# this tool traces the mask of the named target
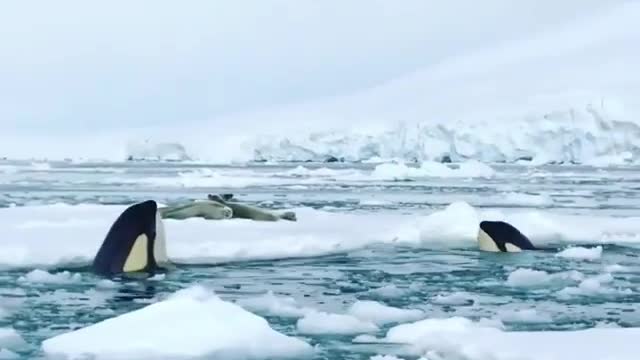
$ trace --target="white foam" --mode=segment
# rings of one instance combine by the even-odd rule
[[[289,318],[300,318],[314,309],[302,307],[297,303],[295,299],[291,297],[277,296],[271,291],[270,291],[265,294],[257,297],[240,299],[236,302],[241,306],[253,312],[259,313],[264,316],[275,316]]]
[[[302,318],[297,321],[297,328],[299,333],[303,334],[316,335],[331,334],[348,335],[366,333],[376,332],[380,329],[372,322],[359,319],[354,316],[342,314],[336,314],[314,311],[308,313]]]
[[[568,259],[587,260],[592,261],[600,259],[602,256],[603,249],[601,245],[593,248],[575,247],[570,247],[560,252],[555,256]]]
[[[348,310],[348,314],[353,316],[361,320],[368,321],[379,325],[383,325],[391,323],[399,323],[413,321],[423,318],[425,315],[422,310],[414,309],[402,309],[385,305],[374,301],[356,301]]]
[[[613,328],[597,328],[574,331],[524,331],[508,332],[495,327],[487,326],[464,318],[456,317],[444,319],[428,319],[409,324],[399,325],[390,329],[382,341],[410,345],[424,355],[430,354],[429,359],[463,358],[467,360],[510,360],[514,359],[525,360],[561,360],[566,359],[601,360],[605,359],[628,360],[636,359],[637,355],[633,346],[629,346],[640,333],[640,328],[617,329]]]
[[[37,269],[30,272],[25,275],[18,278],[18,282],[24,283],[41,284],[67,284],[79,282],[82,280],[82,276],[77,273],[70,273],[69,271],[65,271],[53,274],[43,270]]]
[[[188,289],[179,291],[165,300],[126,314],[100,322],[82,329],[53,337],[44,341],[42,347],[45,353],[50,356],[60,355],[77,358],[83,356],[106,358],[189,358],[206,356],[221,357],[261,358],[280,357],[298,358],[312,351],[311,347],[301,340],[284,335],[272,329],[264,319],[247,311],[236,305],[222,300],[211,292],[199,286],[195,286]]]

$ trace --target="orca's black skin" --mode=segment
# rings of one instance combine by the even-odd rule
[[[156,218],[157,206],[156,202],[152,200],[148,200],[131,206],[124,211],[113,224],[106,236],[102,245],[95,257],[92,266],[93,272],[101,276],[112,277],[123,273],[123,268],[131,249],[139,235],[144,234],[148,237],[147,256],[148,262],[144,272],[154,272],[157,266],[153,252],[156,236]]]
[[[500,251],[507,252],[506,243],[510,243],[515,246],[523,250],[538,250],[525,235],[520,232],[517,228],[503,221],[482,221],[480,224],[480,228],[492,239]]]

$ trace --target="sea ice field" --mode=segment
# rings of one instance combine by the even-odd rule
[[[267,359],[490,360],[626,360],[637,359],[640,330],[640,264],[640,171],[634,166],[596,167],[572,165],[545,165],[485,164],[473,161],[452,164],[338,163],[257,164],[232,166],[177,162],[40,162],[0,161],[0,268],[0,359]],[[204,198],[207,193],[233,192],[239,200],[268,209],[297,211],[298,222],[258,222],[247,220],[165,220],[168,255],[176,264],[175,270],[149,278],[103,279],[91,274],[89,266],[114,219],[129,205],[149,198],[165,204]],[[504,219],[516,226],[543,250],[511,254],[479,252],[476,241],[479,220]]]

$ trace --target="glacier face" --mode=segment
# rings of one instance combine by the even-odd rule
[[[478,49],[457,49],[455,54],[442,61],[378,86],[353,93],[261,111],[231,115],[195,124],[183,123],[139,129],[125,129],[113,134],[88,134],[66,141],[48,136],[26,139],[8,136],[0,142],[0,157],[59,158],[84,158],[115,160],[189,160],[219,163],[257,161],[324,161],[328,160],[365,161],[396,159],[410,162],[479,160],[484,162],[575,163],[598,165],[637,163],[640,153],[640,74],[635,70],[640,62],[640,28],[636,25],[640,14],[640,2],[610,3],[595,14],[580,16],[531,36]],[[129,143],[133,139],[149,139],[149,143]]]
[[[515,162],[519,160],[527,160],[537,164],[553,162],[565,162],[595,165],[606,164],[621,164],[636,161],[640,152],[640,127],[636,122],[616,121],[601,104],[595,105],[589,104],[582,109],[569,109],[550,112],[536,117],[528,116],[517,120],[500,122],[497,126],[495,121],[489,120],[475,123],[455,122],[407,124],[400,123],[381,133],[371,134],[359,130],[337,132],[333,131],[321,132],[295,137],[290,136],[279,139],[256,139],[254,146],[254,160],[273,161],[324,161],[330,158],[343,158],[347,161],[360,161],[372,159],[402,159],[408,161],[461,161],[473,159],[489,162]]]

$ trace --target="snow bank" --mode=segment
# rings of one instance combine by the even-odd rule
[[[400,323],[418,320],[426,316],[422,310],[412,309],[402,309],[389,306],[373,301],[357,301],[348,309],[347,313],[361,320],[372,322],[378,325],[383,325],[391,323]]]
[[[475,248],[479,220],[484,219],[505,219],[520,229],[537,245],[587,243],[639,243],[640,238],[631,235],[640,233],[640,218],[581,215],[568,215],[542,211],[509,211],[508,215],[498,211],[480,211],[463,202],[456,202],[443,209],[424,216],[411,216],[396,214],[382,214],[333,213],[306,208],[294,209],[298,215],[298,222],[257,222],[240,219],[217,221],[198,219],[164,221],[168,239],[168,252],[174,261],[193,264],[211,264],[232,261],[316,256],[350,251],[379,243],[451,248]],[[127,206],[97,205],[56,205],[0,208],[0,224],[4,230],[0,241],[0,267],[25,267],[45,269],[51,266],[85,265],[91,262],[113,222]],[[392,286],[373,291],[380,296],[403,296],[404,290]]]
[[[525,360],[556,360],[571,359],[592,360],[612,359],[621,360],[633,360],[637,358],[635,347],[631,345],[640,334],[640,328],[595,328],[577,331],[509,332],[477,323],[465,318],[455,317],[444,319],[428,319],[409,324],[399,325],[389,330],[382,342],[398,343],[411,345],[428,359],[437,359],[462,358],[468,360],[510,360],[514,359]]]
[[[299,333],[311,335],[324,335],[328,334],[347,335],[376,332],[380,329],[373,322],[360,319],[354,316],[341,314],[336,314],[314,311],[307,314],[302,318],[297,321],[297,328]]]
[[[77,358],[83,356],[117,358],[192,358],[208,356],[217,357],[263,358],[278,357],[297,358],[312,351],[311,347],[303,341],[287,336],[273,330],[263,318],[248,312],[236,305],[222,300],[204,288],[197,286],[176,293],[165,300],[126,314],[100,322],[82,329],[53,337],[44,341],[41,346],[46,354],[52,356],[60,355]]]
[[[600,259],[602,256],[603,249],[602,246],[592,247],[594,248],[575,247],[571,247],[564,250],[555,255],[558,257],[569,259],[586,260],[592,261]]]

